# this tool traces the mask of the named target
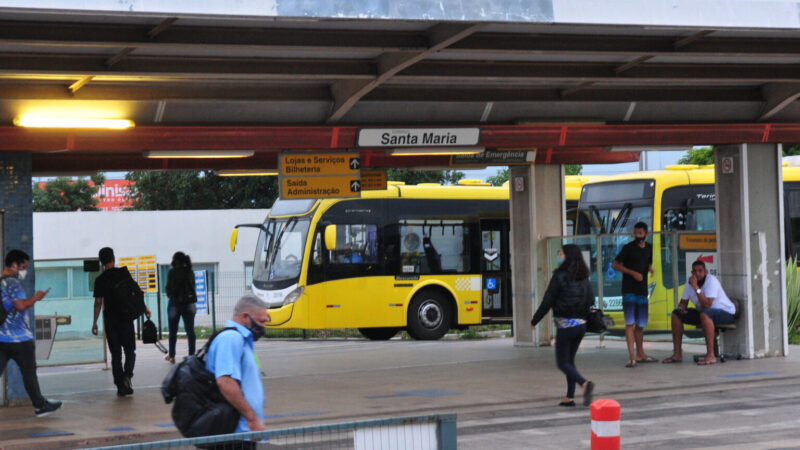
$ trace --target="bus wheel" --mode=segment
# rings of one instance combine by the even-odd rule
[[[407,331],[414,339],[421,340],[436,340],[444,336],[451,326],[452,316],[449,300],[442,294],[433,290],[429,290],[418,293],[412,300],[408,312]]]
[[[395,336],[400,329],[401,328],[394,328],[389,327],[385,328],[359,328],[359,332],[366,338],[370,340],[388,340]]]

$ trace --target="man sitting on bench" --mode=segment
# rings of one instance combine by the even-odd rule
[[[704,261],[695,261],[692,265],[692,275],[687,281],[679,305],[672,313],[671,327],[673,338],[673,354],[661,362],[666,363],[682,362],[682,337],[684,328],[683,324],[687,324],[702,327],[705,338],[707,352],[704,359],[698,362],[698,365],[708,365],[716,363],[716,358],[714,353],[715,325],[733,324],[736,306],[727,296],[717,278],[707,272]],[[688,300],[692,301],[696,308],[687,309]]]

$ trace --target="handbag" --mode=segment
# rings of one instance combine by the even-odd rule
[[[586,321],[586,331],[593,333],[603,333],[607,331],[603,313],[600,309],[591,308],[587,316]]]

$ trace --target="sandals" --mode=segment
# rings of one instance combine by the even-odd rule
[[[639,363],[651,363],[658,362],[658,360],[656,358],[648,356],[649,357],[647,357],[643,359],[637,359],[636,362]]]
[[[717,361],[715,360],[710,361],[708,360],[702,360],[698,362],[697,361],[697,365],[703,366],[716,364]]]
[[[629,360],[629,362],[624,366],[627,368],[635,368],[637,364],[637,361],[635,360]]]
[[[168,356],[170,355],[165,355],[164,357],[165,361],[172,363],[170,364],[175,364],[175,358],[173,357]]]
[[[682,359],[676,358],[671,356],[667,358],[662,361],[663,364],[682,363]]]

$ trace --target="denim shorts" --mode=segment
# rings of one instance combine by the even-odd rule
[[[647,297],[634,294],[623,294],[623,312],[626,326],[634,325],[634,324],[641,328],[647,327],[649,312],[649,306]]]

